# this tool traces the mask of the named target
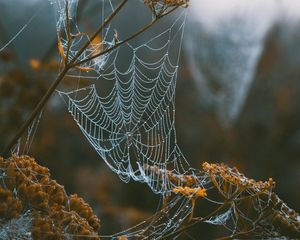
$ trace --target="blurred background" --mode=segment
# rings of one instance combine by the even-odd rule
[[[276,181],[276,192],[291,207],[299,212],[300,208],[300,58],[300,3],[295,0],[208,0],[192,0],[187,15],[176,95],[176,116],[178,141],[184,154],[192,166],[199,168],[204,161],[225,163],[239,168],[246,176],[259,180],[265,180],[271,177]],[[29,153],[42,165],[47,166],[56,180],[65,187],[68,193],[77,193],[89,203],[102,221],[102,233],[107,235],[129,227],[150,216],[156,210],[159,200],[146,186],[132,182],[125,184],[113,173],[107,167],[82,134],[72,118],[67,112],[67,108],[58,94],[54,94],[44,111]],[[55,12],[50,1],[40,0],[0,0],[0,72],[0,150],[6,144],[26,118],[58,73],[59,65],[57,43]],[[99,0],[79,1],[79,20],[91,31],[96,27],[101,15],[94,6]],[[203,231],[196,227],[191,234],[197,240],[200,235],[206,239],[210,239],[218,235],[215,229],[202,225]],[[135,20],[139,12],[134,8],[126,8],[127,14],[120,26],[130,26]],[[61,87],[76,84],[76,80],[67,77]],[[2,48],[12,37],[16,37],[6,48]],[[16,35],[23,26],[25,30]]]

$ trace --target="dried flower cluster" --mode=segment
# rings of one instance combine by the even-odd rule
[[[288,236],[293,239],[299,239],[300,237],[300,217],[296,211],[290,208],[274,193],[272,193],[271,197],[271,201],[272,209],[274,212],[271,216],[271,218],[275,227],[284,235]]]
[[[2,188],[0,188],[0,217],[3,219],[9,219],[16,218],[21,212],[22,208],[22,204],[20,200],[13,197],[13,193],[9,190],[6,190]]]
[[[193,198],[202,197],[206,197],[207,195],[206,190],[205,188],[197,187],[199,188],[182,187],[177,187],[172,190],[173,193],[177,194],[179,193],[187,197],[195,197]]]
[[[128,240],[128,238],[126,236],[122,235],[123,236],[119,236],[118,239],[119,240]]]
[[[246,178],[244,174],[240,173],[237,168],[233,167],[234,168],[231,168],[224,164],[212,164],[205,162],[202,166],[203,170],[209,173],[210,177],[214,179],[218,177],[220,177],[225,180],[225,182],[238,186],[240,186],[246,188],[250,188],[256,190],[264,191],[265,190],[269,190],[275,187],[275,183],[271,177],[268,181],[262,182],[264,181],[256,181],[253,179]]]
[[[158,176],[155,177],[158,179],[163,179],[167,178],[173,185],[178,186],[190,187],[197,186],[199,183],[199,179],[198,181],[197,176],[193,175],[185,174],[187,175],[173,173],[172,171],[167,170],[163,170],[156,166],[144,165],[145,169],[146,169],[150,171],[154,174]]]
[[[273,188],[275,187],[275,183],[271,177],[268,181],[257,181],[248,178],[243,174],[239,172],[237,168],[231,168],[224,164],[212,164],[205,162],[202,166],[204,171],[207,172],[215,188],[226,201],[231,203],[231,207],[235,213],[236,223],[240,231],[236,233],[239,236],[268,236],[277,237],[286,236],[290,238],[300,238],[300,218],[297,212],[288,207],[276,194],[272,192]]]
[[[169,171],[168,177],[170,181],[174,184],[182,184],[182,185],[187,187],[191,187],[198,184],[199,181],[198,180],[195,176],[189,175],[179,175],[173,174],[170,172]]]
[[[155,16],[158,17],[159,17],[165,13],[169,8],[173,8],[184,7],[184,8],[188,7],[189,3],[189,0],[144,0],[145,5],[147,5]]]
[[[202,166],[203,171],[195,172],[194,175],[180,175],[167,170],[163,170],[149,166],[146,168],[163,179],[163,175],[169,179],[171,183],[177,186],[172,189],[173,193],[182,195],[191,201],[192,211],[190,216],[186,222],[186,226],[198,222],[202,222],[208,219],[218,219],[218,215],[227,211],[229,213],[226,218],[224,214],[220,219],[225,219],[223,222],[213,224],[223,224],[235,226],[234,234],[230,237],[224,239],[246,238],[249,239],[260,237],[265,238],[275,238],[286,237],[294,239],[300,239],[300,218],[298,213],[287,206],[276,194],[272,192],[276,184],[271,177],[268,181],[258,181],[248,178],[234,167],[232,168],[224,164],[213,164],[205,162]],[[210,197],[208,201],[211,203],[218,202],[223,204],[217,206],[217,210],[212,206],[213,211],[203,216],[203,209],[200,214],[196,212],[195,204],[198,198],[201,204],[206,200],[208,195]],[[172,196],[168,196],[165,201],[170,201]],[[206,181],[201,182],[200,179],[206,179]]]
[[[0,230],[3,224],[18,218],[26,213],[32,215],[32,222],[30,230],[30,234],[33,239],[66,239],[71,236],[73,239],[77,239],[76,235],[89,236],[93,239],[98,239],[98,231],[100,227],[100,222],[88,204],[81,198],[76,195],[68,196],[63,187],[50,178],[50,174],[48,169],[37,164],[35,160],[27,156],[19,156],[13,155],[10,159],[6,160],[0,157],[0,225]]]
[[[187,7],[189,2],[189,0],[144,0],[144,2],[146,5],[150,7],[154,7],[160,4],[163,5],[167,6],[171,6],[176,7],[174,6],[181,7]]]

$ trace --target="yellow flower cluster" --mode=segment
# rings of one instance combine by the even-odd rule
[[[234,185],[241,186],[248,188],[255,189],[263,191],[264,190],[269,190],[274,187],[275,187],[275,183],[273,179],[269,177],[269,180],[264,182],[262,181],[256,181],[253,179],[248,178],[243,174],[239,172],[237,168],[231,168],[224,164],[211,164],[206,162],[202,164],[202,166],[203,170],[207,172],[212,176],[216,178],[216,177],[220,177],[224,179],[226,181]]]
[[[187,197],[192,197],[196,198],[201,197],[206,197],[207,195],[206,190],[205,188],[197,187],[199,188],[182,187],[177,187],[173,189],[172,192],[176,194],[181,194]]]

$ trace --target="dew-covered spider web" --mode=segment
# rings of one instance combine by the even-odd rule
[[[156,167],[162,172],[169,170],[178,174],[183,174],[189,169],[188,164],[177,144],[175,125],[175,92],[178,69],[179,53],[185,19],[185,13],[181,12],[171,23],[150,37],[138,44],[129,42],[113,51],[83,65],[84,68],[90,69],[95,73],[89,77],[96,78],[96,83],[86,87],[59,93],[65,97],[69,110],[83,133],[93,147],[107,164],[123,181],[127,182],[131,179],[148,184],[154,192],[163,194],[174,187],[167,178],[165,174],[155,174]],[[101,48],[108,48],[114,45],[116,41],[123,41],[110,34],[111,29],[108,27],[104,32]],[[99,51],[99,45],[90,47],[79,60],[83,60]],[[77,54],[77,45],[83,39],[79,38],[70,49],[71,58]],[[100,85],[104,82],[110,86],[105,88]],[[59,20],[59,26],[65,24]],[[65,39],[63,44],[65,47],[67,43]],[[76,31],[75,35],[80,35]]]
[[[91,39],[87,29],[76,21],[80,1],[70,0],[57,0],[52,2],[55,6],[58,14],[57,28],[59,43],[59,49],[62,61],[79,63],[67,75],[75,79],[86,79],[82,88],[80,82],[72,89],[60,90],[59,93],[67,104],[69,111],[87,140],[112,171],[116,173],[124,183],[132,180],[147,184],[153,192],[162,195],[164,199],[161,209],[150,218],[131,228],[117,234],[100,237],[114,239],[148,239],[175,238],[184,232],[185,227],[201,222],[217,225],[223,225],[230,236],[252,233],[256,236],[280,236],[272,221],[264,221],[267,217],[271,220],[275,210],[284,216],[282,209],[277,209],[278,199],[272,195],[273,181],[257,182],[248,179],[236,170],[223,165],[205,164],[202,170],[193,169],[186,160],[177,143],[175,116],[175,95],[180,53],[186,16],[185,10],[178,9],[142,34],[137,34],[135,38],[127,40],[146,25],[145,19],[135,21],[132,25],[122,21],[127,12],[132,18],[149,14],[149,22],[156,21],[142,1],[129,1],[129,5],[108,24],[101,28],[95,38]],[[117,8],[120,1],[95,1],[98,11],[100,24],[104,22]],[[201,216],[194,216],[196,201],[199,198],[211,205],[206,209],[201,209]],[[272,211],[266,212],[271,203],[275,206]],[[84,51],[80,50],[86,42],[90,43]],[[160,11],[162,5],[157,4],[157,11]],[[132,33],[130,28],[136,28]]]

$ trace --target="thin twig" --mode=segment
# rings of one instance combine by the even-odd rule
[[[50,46],[45,53],[41,59],[41,62],[45,62],[47,60],[51,57],[52,57],[54,50],[58,49],[57,48],[57,38],[54,39],[56,40],[53,40]],[[77,19],[77,21],[80,21],[83,15],[83,9],[84,11],[86,4],[87,6],[87,1],[83,0],[79,0],[78,3]],[[70,27],[71,28],[70,33],[75,27],[73,23]]]
[[[105,54],[114,50],[124,44],[128,42],[139,35],[143,33],[151,27],[163,17],[168,15],[177,9],[179,7],[174,7],[173,9],[162,15],[156,18],[147,25],[141,29],[139,30],[131,36],[124,40],[117,43],[112,47],[105,50],[104,51],[94,55],[81,61],[73,63],[71,66],[71,67],[75,67],[79,65],[83,64],[101,56]]]
[[[74,64],[84,51],[88,48],[90,44],[97,36],[112,20],[117,14],[124,6],[128,1],[129,0],[124,0],[115,10],[109,17],[105,19],[103,23],[94,33],[90,38],[91,39],[87,42],[85,44],[77,53],[70,63],[70,66],[73,67],[78,65],[80,64]],[[114,49],[110,50],[111,51]]]
[[[66,23],[67,39],[67,52],[65,62],[66,66],[68,63],[70,50],[71,44],[71,38],[70,27],[69,10],[69,0],[66,0],[66,9],[65,7],[66,15]]]

